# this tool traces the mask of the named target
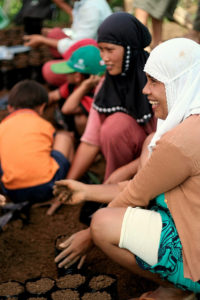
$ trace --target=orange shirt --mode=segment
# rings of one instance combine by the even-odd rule
[[[38,115],[34,110],[28,109],[21,109],[12,113],[1,122],[0,127],[0,161],[3,172],[2,181],[6,188],[11,189],[25,188],[45,183],[51,180],[59,167],[56,161],[50,156],[53,145],[53,135],[55,131],[54,127],[47,121]]]

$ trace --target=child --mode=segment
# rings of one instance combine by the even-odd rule
[[[0,156],[1,178],[1,186],[4,193],[15,203],[24,202],[28,200],[30,203],[49,200],[52,196],[52,188],[55,181],[66,177],[67,172],[69,168],[73,153],[73,144],[70,136],[68,132],[62,131],[58,132],[54,135],[55,131],[54,127],[47,121],[41,117],[44,109],[48,101],[48,94],[43,86],[32,80],[25,80],[16,84],[12,89],[9,95],[8,102],[8,107],[9,115],[0,123]]]
[[[62,114],[67,115],[73,115],[74,117],[75,128],[80,136],[83,132],[87,121],[87,117],[90,110],[93,99],[94,92],[94,88],[98,83],[100,81],[100,77],[97,75],[102,75],[105,70],[105,66],[100,56],[100,52],[98,48],[93,45],[88,45],[79,48],[73,52],[69,60],[68,61],[52,64],[51,69],[55,74],[66,74],[66,84],[62,90],[62,96],[65,98],[64,103],[61,103],[61,110]],[[55,94],[50,96],[50,102],[60,100],[59,90],[56,90]],[[65,118],[65,119],[67,123],[67,118]]]

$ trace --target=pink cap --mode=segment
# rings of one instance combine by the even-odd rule
[[[96,40],[89,38],[85,39],[83,39],[78,41],[75,43],[65,51],[63,55],[62,55],[65,60],[68,60],[71,56],[74,51],[81,47],[89,45],[93,45],[97,47],[98,47],[98,45],[96,41]]]

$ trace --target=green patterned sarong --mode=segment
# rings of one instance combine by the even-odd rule
[[[164,194],[160,194],[156,199],[155,205],[151,207],[151,210],[157,211],[162,216],[162,225],[163,223],[160,242],[158,256],[158,263],[152,266],[148,264],[136,256],[137,263],[142,269],[147,270],[160,275],[163,279],[173,283],[176,286],[184,290],[189,290],[199,294],[200,290],[200,281],[195,282],[190,279],[184,277],[183,267],[182,250],[182,245],[173,220],[171,215],[164,200]]]

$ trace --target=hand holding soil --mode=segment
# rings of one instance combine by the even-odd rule
[[[64,204],[75,205],[82,203],[84,200],[85,202],[85,191],[86,187],[85,184],[82,183],[74,180],[61,180],[56,182],[54,187],[53,189],[53,193],[57,200]]]

